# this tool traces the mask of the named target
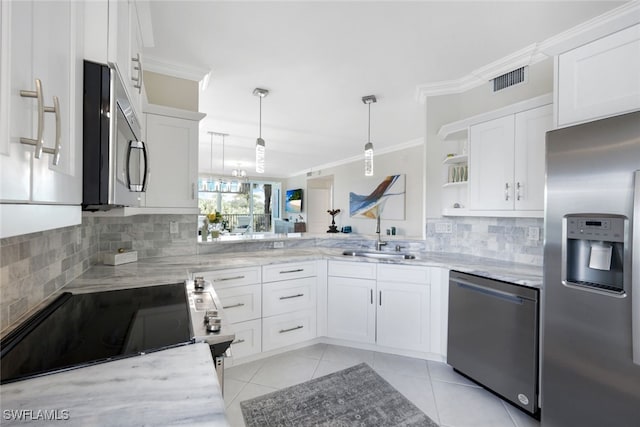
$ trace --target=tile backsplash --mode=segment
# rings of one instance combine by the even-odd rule
[[[543,232],[544,222],[542,218],[494,218],[472,217],[445,217],[447,218],[428,219],[426,231],[426,250],[466,254],[539,266],[543,264]],[[530,226],[539,233],[538,239],[534,240],[528,239]],[[447,225],[451,225],[451,232],[441,232],[440,228]]]
[[[102,217],[84,216],[81,225],[1,239],[0,244],[0,332],[13,323],[21,316],[39,304],[50,295],[80,275],[93,264],[102,262],[102,253],[115,251],[120,248],[137,250],[139,259],[157,256],[180,255],[190,255],[196,253],[197,216],[193,215],[139,215],[127,217]],[[169,232],[174,221],[174,233]]]

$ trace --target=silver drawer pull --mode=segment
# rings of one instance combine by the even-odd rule
[[[223,306],[223,309],[227,309],[241,307],[245,305],[244,303],[238,303],[236,304],[227,306]]]
[[[222,278],[214,279],[214,282],[221,281],[237,280],[245,278],[244,274],[243,276],[242,274],[241,276],[227,277]]]
[[[303,268],[291,270],[280,271],[280,274],[294,273],[298,272],[302,272],[305,270]]]
[[[236,340],[231,343],[232,345],[235,344],[240,344],[245,342],[245,340],[243,339],[239,339],[237,340]]]
[[[295,295],[279,297],[280,300],[284,300],[289,299],[296,298],[304,296],[304,294],[297,294]]]
[[[35,146],[34,154],[34,158],[39,159],[43,152],[49,154],[53,154],[53,164],[57,165],[59,161],[61,148],[60,137],[60,110],[58,97],[53,96],[54,106],[52,107],[44,106],[42,83],[40,79],[35,79],[36,91],[20,90],[20,97],[37,98],[37,134],[36,139],[21,137],[19,141],[23,144]],[[54,113],[56,122],[56,139],[54,148],[44,148],[44,113]]]
[[[304,328],[303,327],[302,325],[298,325],[298,326],[291,328],[287,329],[283,329],[278,332],[280,333],[285,333],[293,331],[300,329]]]

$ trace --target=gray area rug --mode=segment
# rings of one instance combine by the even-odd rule
[[[366,364],[363,363],[350,368],[308,381],[304,383],[283,389],[240,403],[246,426],[253,427],[289,426],[294,427],[314,426],[349,427],[355,426],[370,427],[414,426],[437,427],[435,423]]]

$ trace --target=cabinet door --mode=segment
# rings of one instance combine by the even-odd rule
[[[36,108],[36,99],[20,97],[20,90],[35,90],[32,66],[31,51],[28,47],[33,46],[33,37],[31,17],[33,16],[33,2],[21,2],[1,1],[0,5],[2,24],[0,28],[1,34],[0,77],[0,129],[2,133],[0,137],[0,200],[5,201],[28,202],[31,197],[31,160],[34,148],[20,143],[20,137],[35,138],[36,128],[33,121]]]
[[[269,316],[307,309],[315,309],[316,305],[316,277],[311,277],[263,284],[262,302],[263,306],[263,316]]]
[[[150,168],[149,181],[146,194],[146,207],[176,207],[197,208],[197,196],[196,192],[197,172],[198,122],[189,120],[152,114],[146,114],[146,141],[149,151],[149,162]]]
[[[558,56],[558,125],[563,126],[619,114],[640,108],[640,36],[640,23]]]
[[[227,319],[231,323],[243,322],[248,320],[259,319],[262,315],[261,303],[262,293],[260,284],[243,286],[231,287],[217,290],[216,292],[222,304],[222,308]]]
[[[297,343],[310,340],[316,337],[316,315],[315,310],[305,310],[301,311],[263,318],[262,325],[262,331],[263,335],[262,342],[263,350],[268,351],[280,348]]]
[[[25,2],[2,2],[2,50],[9,53],[2,56],[3,73],[0,94],[2,106],[2,136],[0,144],[0,168],[1,172],[0,199],[9,201],[72,205],[81,203],[81,169],[82,65],[81,51],[83,4],[69,1],[43,2]],[[38,126],[38,99],[19,96],[21,90],[34,91],[36,78],[42,82],[42,104],[46,107],[54,107],[53,97],[59,98],[59,109],[57,114],[48,112],[44,113],[42,124],[45,149],[54,149],[58,142],[57,133],[61,147],[59,165],[53,165],[52,156],[43,152],[38,160],[34,158],[34,147],[20,143],[20,137],[36,139]]]
[[[231,345],[231,355],[234,359],[256,354],[261,352],[262,344],[262,328],[261,319],[232,324],[233,329],[235,333],[235,339]]]
[[[514,116],[512,115],[471,126],[469,132],[469,197],[470,209],[477,210],[512,210],[514,205],[513,200],[513,184],[514,168],[513,164],[514,148]]]
[[[375,344],[375,317],[376,313],[375,298],[375,280],[360,279],[337,277],[328,277],[328,299],[327,303],[328,309],[328,337]]]
[[[515,147],[514,159],[515,187],[514,206],[516,210],[544,210],[545,161],[545,142],[546,132],[552,129],[553,123],[553,105],[548,105],[519,113],[515,115]]]
[[[377,286],[377,345],[395,348],[428,352],[430,348],[430,286],[394,282],[378,281]]]

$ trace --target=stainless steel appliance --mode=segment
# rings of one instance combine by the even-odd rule
[[[105,65],[84,61],[83,128],[83,210],[104,210],[121,206],[140,206],[140,193],[145,191],[149,167],[146,145],[141,140],[141,129],[130,104],[117,70]]]
[[[535,417],[539,415],[538,397],[539,359],[539,293],[538,289],[500,281],[452,270],[450,273],[447,363],[457,371],[482,385]]]
[[[547,133],[547,167],[544,266],[542,352],[542,423],[545,427],[576,426],[640,426],[640,111],[554,131]]]
[[[219,301],[209,282],[188,280],[180,283],[80,294],[65,293],[3,338],[0,344],[0,383],[6,383],[143,354],[198,342],[205,342],[209,344],[221,387],[223,387],[223,357],[235,336],[225,321]]]

